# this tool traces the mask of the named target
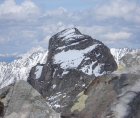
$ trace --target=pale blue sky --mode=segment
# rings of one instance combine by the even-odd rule
[[[30,49],[39,45],[47,49],[48,47],[48,42],[51,36],[60,31],[70,27],[75,27],[79,29],[81,33],[89,35],[96,39],[101,41],[110,48],[114,47],[115,48],[129,47],[132,48],[140,48],[140,0],[68,0],[70,1],[62,0],[4,0],[0,0],[0,54],[10,53],[14,53],[16,52],[21,53],[25,52]]]
[[[94,4],[95,6],[97,2],[94,0],[68,0],[70,1],[62,0],[58,0],[60,1],[54,0],[32,0],[32,2],[33,2],[44,10],[51,10],[56,9],[60,7],[64,7],[68,9],[69,11],[78,10],[84,10],[94,6]],[[15,0],[17,4],[21,4],[24,0]]]

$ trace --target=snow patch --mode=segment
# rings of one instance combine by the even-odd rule
[[[93,66],[98,62],[96,61],[94,62],[90,63],[92,64],[86,65],[80,69],[82,72],[87,74],[90,75],[94,74],[97,78],[97,76],[103,76],[101,75],[105,74],[105,72],[101,73],[100,70],[101,72],[101,66],[105,65],[103,63],[101,64],[98,63],[97,67],[96,65],[94,69]]]
[[[73,28],[69,29],[68,29],[62,32],[59,36],[59,37],[63,37],[68,36],[74,33],[75,33],[75,29]]]
[[[36,79],[39,79],[41,75],[43,66],[36,66],[36,72],[35,70]]]
[[[48,98],[46,99],[49,100],[53,100],[58,97],[62,95],[60,91],[59,93],[56,93],[56,95],[51,96]]]
[[[85,87],[85,84],[83,84],[82,87]]]
[[[52,87],[53,89],[57,87],[56,86],[55,83]]]
[[[69,73],[69,71],[63,71],[62,76],[62,78],[64,74],[65,75]]]
[[[64,69],[71,68],[77,68],[78,66],[84,58],[84,54],[87,53],[92,50],[96,48],[96,46],[100,45],[98,44],[94,44],[96,45],[93,45],[83,50],[70,50],[65,52],[64,50],[60,53],[59,53],[54,56],[54,60],[53,63],[55,64],[59,64],[62,66],[60,67]]]
[[[91,58],[87,57],[83,60],[89,60]]]
[[[106,72],[100,73],[101,69],[101,66],[105,65],[102,63],[103,64],[98,63],[98,64],[93,71],[93,72],[97,78],[97,76],[101,76],[105,74],[106,74]]]
[[[60,108],[60,105],[58,104],[56,104],[52,107],[59,108]]]
[[[94,74],[93,71],[92,66],[93,68],[93,66],[97,61],[93,62],[91,64],[87,65],[86,65],[80,69],[83,73],[85,73],[89,75]]]
[[[48,102],[47,103],[50,107],[55,108],[59,108],[60,107],[59,102],[61,99],[58,97],[65,98],[66,97],[66,93],[63,93],[59,92],[57,93],[52,96],[46,98],[46,99]],[[60,106],[63,107],[65,106]]]
[[[56,68],[53,73],[53,76],[51,77],[54,77],[57,70]]]

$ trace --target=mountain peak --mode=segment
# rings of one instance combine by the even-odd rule
[[[57,33],[57,34],[51,37],[49,43],[49,49],[47,61],[43,68],[37,65],[36,67],[32,68],[30,75],[28,79],[28,82],[32,85],[47,99],[48,103],[50,103],[51,107],[58,111],[62,111],[65,109],[69,109],[65,104],[73,103],[72,102],[73,98],[82,90],[84,89],[84,87],[88,85],[90,81],[94,80],[95,78],[112,72],[117,69],[117,65],[113,57],[110,52],[109,48],[106,46],[101,42],[87,35],[82,34],[78,29],[74,28],[69,28]],[[57,104],[54,104],[56,100],[57,100]],[[40,71],[39,70],[41,70],[41,75],[40,75]],[[42,69],[43,70],[39,69],[38,68],[42,68]],[[37,68],[38,70],[37,73],[36,72]],[[38,78],[38,74],[39,72],[39,76]]]
[[[69,39],[75,37],[77,37],[78,34],[79,36],[82,35],[80,31],[76,28],[68,28],[64,30],[60,32],[59,32],[54,36],[58,36],[56,37],[60,38],[64,40]]]
[[[63,37],[67,35],[75,33],[76,34],[81,34],[79,30],[76,28],[67,28],[67,29],[60,31],[62,32],[56,33],[60,35],[60,37]]]
[[[114,62],[113,61],[113,57],[108,53],[109,51],[109,49],[101,42],[91,38],[90,36],[79,33],[81,32],[76,28],[68,28],[58,33],[51,38],[49,44],[49,51],[50,49],[49,57],[50,55],[52,59],[50,60],[53,60],[53,64],[58,65],[56,64],[60,64],[61,68],[63,68],[65,72],[68,69],[77,69],[83,71],[81,72],[89,71],[85,73],[89,73],[87,74],[91,75],[93,74],[97,76],[104,73],[103,69],[105,64],[106,63],[110,62],[106,60],[103,59],[98,63],[97,59],[103,58],[100,55],[109,56],[113,63],[116,63]],[[99,67],[98,69],[96,68],[98,72],[94,72],[94,69],[96,66]],[[93,65],[96,65],[93,69],[92,67]],[[88,64],[84,64],[88,62],[86,61],[89,61]],[[102,70],[100,70],[100,66],[101,68],[102,66]],[[89,66],[91,63],[91,67],[90,67]],[[90,69],[86,69],[86,68],[90,68]],[[59,75],[63,75],[62,73]],[[106,53],[105,51],[106,49]]]

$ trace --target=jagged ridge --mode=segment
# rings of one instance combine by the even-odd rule
[[[36,47],[38,48],[34,48],[27,52],[27,53],[19,55],[18,58],[13,61],[14,62],[8,63],[4,62],[0,62],[0,88],[4,88],[3,87],[15,82],[19,80],[27,80],[27,79],[29,75],[30,69],[38,63],[45,64],[47,59],[47,50],[46,50],[41,47]]]
[[[114,58],[118,65],[119,65],[120,59],[125,55],[131,52],[135,52],[133,53],[140,51],[140,49],[124,48],[118,48],[120,49],[115,48],[111,48],[110,50],[112,55],[113,55]]]

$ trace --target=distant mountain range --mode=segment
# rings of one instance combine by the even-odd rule
[[[121,48],[117,49],[115,48],[111,48],[110,50],[112,55],[113,55],[114,58],[118,65],[120,60],[125,54],[127,54],[128,53],[140,51],[140,49],[136,49],[126,48]]]
[[[10,84],[18,80],[22,80],[20,79],[26,80],[29,74],[31,68],[37,64],[37,63],[44,64],[45,64],[47,60],[47,56],[48,52],[47,50],[42,48],[43,47],[36,47],[27,52],[28,53],[22,54],[17,56],[17,54],[11,55],[0,55],[0,88],[1,88]],[[130,52],[136,52],[140,49],[136,49],[124,48],[119,49],[111,48],[110,50],[117,63],[118,64],[119,64],[119,60],[126,54]],[[11,62],[10,62],[11,60],[15,60]],[[2,59],[3,57],[3,61]],[[11,63],[8,63],[9,62]]]
[[[16,59],[10,63],[4,62],[0,62],[0,88],[1,88],[10,84],[18,80],[26,80],[29,74],[31,68],[37,64],[38,63],[42,64],[46,63],[47,57],[47,50],[42,48],[43,47],[38,47],[31,49],[31,50],[24,54],[18,55]]]

